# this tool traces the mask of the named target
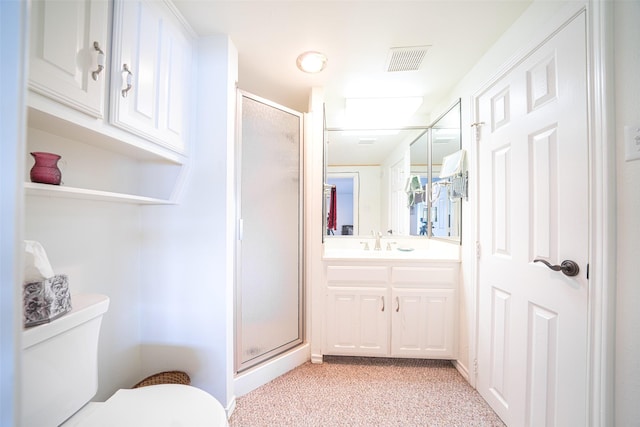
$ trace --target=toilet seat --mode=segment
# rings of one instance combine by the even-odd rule
[[[226,412],[222,406],[215,398],[204,391],[192,386],[173,384],[163,384],[131,389],[120,389],[104,403],[92,404],[88,405],[64,423],[64,427],[146,427],[228,427]]]

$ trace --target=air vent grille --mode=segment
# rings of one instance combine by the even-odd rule
[[[429,44],[424,46],[403,47],[391,48],[387,60],[387,72],[408,71],[418,71],[429,48]]]

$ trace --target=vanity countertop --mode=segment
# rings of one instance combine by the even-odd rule
[[[432,241],[425,245],[422,241],[419,245],[411,242],[395,242],[390,250],[386,250],[386,242],[383,241],[382,250],[365,249],[362,247],[355,247],[351,245],[336,244],[332,242],[325,242],[323,260],[328,261],[342,261],[346,260],[363,261],[446,261],[460,262],[460,245]]]

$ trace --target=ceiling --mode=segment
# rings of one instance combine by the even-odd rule
[[[444,111],[435,110],[455,102],[451,90],[500,36],[527,7],[532,0],[466,1],[453,0],[371,1],[290,0],[286,1],[256,0],[172,0],[176,6],[199,36],[227,33],[239,51],[239,88],[300,112],[308,112],[308,100],[311,87],[323,87],[328,125],[331,129],[344,127],[345,98],[420,96],[424,99],[420,110],[406,125],[425,126]],[[418,71],[386,72],[386,62],[391,47],[430,46]],[[321,51],[329,58],[325,70],[318,74],[303,73],[296,68],[296,56],[307,50]]]

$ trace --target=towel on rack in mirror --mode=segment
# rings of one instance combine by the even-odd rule
[[[330,195],[330,201],[327,222],[327,230],[337,230],[337,200],[336,187],[332,185]]]
[[[410,207],[417,203],[423,202],[424,187],[423,189],[419,175],[413,175],[409,177],[405,186],[405,192],[407,193],[408,201],[408,207]]]
[[[432,188],[430,200],[432,203],[436,201],[440,196],[441,189],[443,185],[443,183],[439,182],[434,182],[432,186]]]
[[[439,177],[442,178],[449,178],[456,175],[460,174],[463,172],[465,156],[465,150],[460,150],[443,158],[442,166]]]

